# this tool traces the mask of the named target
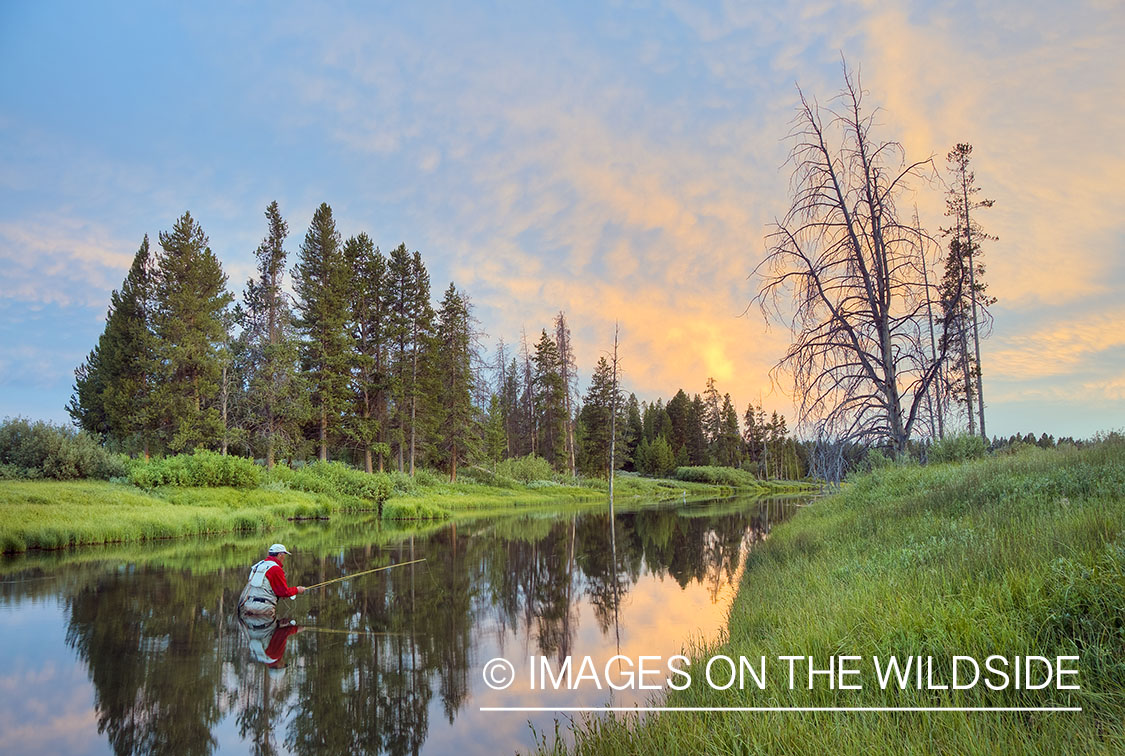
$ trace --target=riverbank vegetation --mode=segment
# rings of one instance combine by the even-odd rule
[[[576,725],[573,747],[543,742],[541,751],[607,754],[720,753],[1121,753],[1125,746],[1125,516],[1125,438],[1115,434],[1085,448],[1024,449],[958,463],[887,466],[856,478],[839,493],[805,508],[751,552],[730,617],[728,639],[715,648],[697,649],[692,670],[702,670],[702,658],[719,655],[775,658],[783,654],[814,656],[822,667],[832,655],[934,657],[937,678],[949,681],[951,656],[1078,656],[1080,690],[992,691],[980,685],[970,690],[880,690],[876,683],[855,691],[790,689],[774,680],[766,690],[716,691],[707,688],[700,672],[689,690],[669,693],[666,703],[673,706],[1079,706],[1082,712],[730,713],[667,713],[641,721],[634,717],[589,718]]]
[[[16,418],[0,426],[0,551],[9,552],[35,548],[57,549],[73,545],[151,539],[222,532],[271,530],[290,519],[328,517],[341,512],[371,511],[388,520],[443,520],[460,513],[571,503],[604,502],[609,490],[606,479],[572,477],[533,455],[499,461],[490,467],[467,466],[455,483],[441,473],[418,467],[413,475],[397,472],[367,473],[340,462],[317,461],[268,467],[247,458],[200,449],[192,453],[144,459],[107,451],[84,432]],[[621,472],[615,493],[618,501],[715,498],[736,493],[764,494],[782,490],[776,484],[759,481],[749,474],[726,480],[712,474],[692,477],[689,469],[675,479],[654,479]]]
[[[316,474],[317,464],[298,470],[276,467],[258,487],[160,485],[144,489],[129,482],[134,476],[112,480],[0,480],[0,553],[233,532],[274,532],[292,520],[330,518],[341,514],[369,512],[376,519],[388,521],[441,521],[455,516],[540,507],[576,505],[604,506],[608,489],[605,481],[583,480],[566,484],[553,479],[524,482],[509,480],[491,484],[475,482],[466,478],[453,485],[440,474],[419,470],[415,477],[367,474],[330,463],[323,463],[334,475]],[[616,499],[622,506],[637,501],[653,502],[670,499],[710,499],[740,493],[755,495],[780,492],[781,487],[733,487],[624,475],[617,483]],[[360,477],[369,492],[375,480],[381,498],[369,497],[346,481],[351,475]]]

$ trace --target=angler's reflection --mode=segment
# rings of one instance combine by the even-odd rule
[[[271,616],[263,616],[239,612],[238,621],[241,633],[247,642],[252,661],[266,665],[270,670],[281,670],[285,668],[284,657],[289,637],[305,629],[290,619],[281,619]]]

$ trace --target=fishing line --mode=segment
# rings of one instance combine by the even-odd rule
[[[414,560],[380,567],[331,579],[311,586],[306,586],[306,591],[334,583],[376,572],[426,561],[424,558]]]

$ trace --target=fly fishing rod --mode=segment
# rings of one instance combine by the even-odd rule
[[[331,579],[314,585],[305,587],[306,591],[342,581],[381,571],[426,561],[426,558],[409,561],[380,567]],[[296,599],[295,594],[292,599]]]

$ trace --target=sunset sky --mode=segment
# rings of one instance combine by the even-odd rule
[[[436,299],[451,280],[470,294],[490,350],[498,339],[534,338],[561,308],[571,321],[583,383],[620,320],[625,387],[645,399],[702,391],[709,376],[744,409],[750,399],[791,415],[790,399],[766,377],[789,335],[746,307],[757,288],[749,273],[763,256],[768,224],[788,207],[787,135],[800,89],[826,103],[841,86],[841,54],[860,75],[871,104],[882,106],[877,135],[901,141],[910,156],[944,163],[955,142],[973,143],[977,182],[996,205],[978,218],[998,239],[984,248],[996,326],[982,348],[990,433],[1036,432],[1081,436],[1125,426],[1125,7],[1116,2],[991,2],[913,3],[412,3],[312,6],[304,3],[83,4],[7,2],[0,5],[0,413],[64,421],[75,370],[102,331],[110,290],[119,286],[145,233],[155,238],[188,209],[208,234],[238,296],[253,268],[253,251],[265,233],[264,207],[276,198],[289,225],[291,261],[318,203],[329,202],[345,237],[365,230],[385,252],[404,242],[428,263]],[[914,186],[924,226],[946,225],[941,185]]]

